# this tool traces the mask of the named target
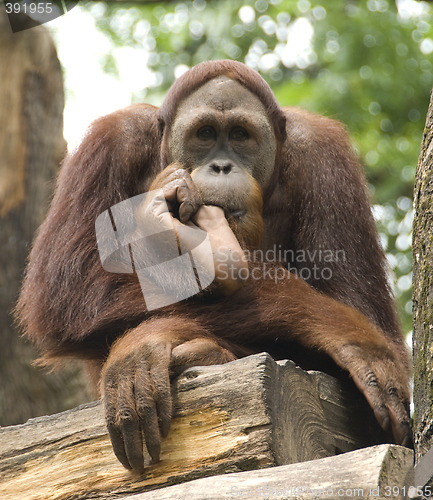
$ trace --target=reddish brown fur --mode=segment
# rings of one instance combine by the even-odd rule
[[[48,216],[40,228],[32,249],[20,299],[17,307],[20,321],[26,334],[40,345],[43,352],[48,356],[75,354],[81,357],[102,359],[106,357],[110,342],[128,327],[137,324],[144,316],[144,302],[138,282],[129,276],[106,273],[101,267],[95,236],[95,218],[105,210],[122,200],[146,191],[155,175],[159,172],[159,143],[157,129],[156,108],[146,105],[135,105],[102,118],[94,122],[79,148],[67,156],[60,172],[54,197]]]
[[[407,400],[408,361],[386,276],[386,261],[380,246],[361,168],[351,149],[342,124],[293,108],[280,108],[267,84],[251,69],[232,61],[214,62],[201,64],[184,75],[173,85],[160,109],[145,105],[135,105],[97,120],[77,150],[68,155],[63,165],[50,211],[35,240],[17,309],[17,315],[26,335],[38,344],[46,359],[71,356],[94,361],[99,371],[115,339],[120,358],[135,345],[133,339],[169,338],[173,349],[188,341],[199,339],[190,353],[193,360],[196,346],[220,346],[208,349],[209,362],[266,350],[278,359],[296,357],[298,345],[328,353],[341,366],[352,354],[340,353],[342,344],[364,349],[363,360],[370,356],[386,360],[376,369],[381,373],[394,357],[402,365],[398,383],[392,367],[390,377]],[[283,250],[345,250],[345,261],[327,263],[333,279],[304,281],[287,273],[285,279],[277,284],[270,280],[249,281],[235,296],[213,300],[205,296],[148,313],[135,276],[107,273],[100,266],[94,227],[96,217],[114,204],[147,190],[155,176],[165,167],[166,139],[179,102],[206,81],[220,74],[231,76],[260,97],[273,124],[279,147],[273,178],[263,200],[264,236],[261,248],[268,249],[280,245]],[[304,352],[295,360],[311,368],[313,356]],[[324,266],[317,255],[302,267]],[[202,364],[207,364],[206,355],[197,356]],[[362,356],[357,366],[363,370]],[[183,360],[180,366],[188,366],[188,360]]]
[[[276,165],[277,176],[264,200],[265,246],[281,245],[283,249],[345,249],[347,262],[332,263],[333,279],[310,284],[332,297],[355,307],[380,326],[393,342],[403,349],[395,312],[385,272],[386,266],[383,252],[380,247],[361,169],[351,149],[344,130],[340,123],[293,108],[285,108],[282,114],[270,89],[253,70],[230,61],[215,61],[197,66],[174,84],[160,109],[145,105],[135,105],[97,120],[77,150],[68,155],[63,165],[50,211],[35,240],[17,310],[24,331],[41,346],[46,355],[75,353],[79,356],[104,357],[111,341],[127,328],[135,325],[146,317],[141,291],[136,280],[127,275],[110,274],[101,269],[94,232],[94,221],[97,216],[115,203],[145,191],[160,168],[156,114],[169,127],[180,99],[188,95],[201,84],[219,74],[228,74],[236,78],[264,101],[278,133],[282,116],[286,118],[287,137]]]

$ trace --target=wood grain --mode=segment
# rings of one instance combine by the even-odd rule
[[[145,491],[207,476],[258,469],[326,457],[372,444],[383,442],[386,438],[372,417],[370,409],[354,388],[318,372],[307,373],[289,361],[275,363],[270,356],[264,353],[219,366],[190,368],[173,383],[175,414],[169,435],[162,443],[161,462],[147,466],[144,476],[136,476],[118,463],[112,451],[105,427],[102,405],[96,402],[56,415],[31,420],[23,425],[0,429],[0,498],[33,500],[40,499],[112,498],[130,493]]]

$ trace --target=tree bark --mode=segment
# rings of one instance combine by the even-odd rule
[[[413,330],[414,374],[414,434],[416,463],[433,445],[433,92],[429,108],[417,170],[414,197],[415,214],[413,230]]]
[[[61,375],[44,373],[30,364],[37,356],[32,346],[24,342],[14,327],[11,311],[17,299],[20,283],[25,262],[35,230],[42,221],[50,199],[58,166],[66,150],[66,145],[63,135],[63,113],[64,99],[61,69],[54,45],[48,31],[40,26],[17,33],[12,33],[4,9],[0,9],[0,151],[0,378],[0,425],[7,425],[26,421],[30,417],[60,411],[89,400],[90,396],[86,391],[83,377],[76,366],[66,371]],[[17,22],[28,23],[29,19],[23,15],[18,15]]]

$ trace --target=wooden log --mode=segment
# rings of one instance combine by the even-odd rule
[[[383,444],[332,457],[257,471],[250,471],[200,479],[151,492],[121,498],[125,500],[218,500],[238,498],[276,498],[280,500],[294,500],[368,498],[376,500],[401,499],[407,498],[408,494],[415,496],[416,490],[413,486],[413,451],[404,447],[387,444]]]
[[[22,425],[0,429],[0,498],[15,499],[44,499],[108,498],[157,488],[207,476],[262,468],[321,458],[386,441],[387,436],[381,431],[364,399],[352,386],[320,373],[303,371],[291,361],[274,362],[265,352],[220,366],[190,368],[173,382],[175,412],[169,436],[162,443],[161,462],[148,466],[142,477],[124,469],[114,456],[105,427],[101,402],[96,402],[56,415],[34,419]]]

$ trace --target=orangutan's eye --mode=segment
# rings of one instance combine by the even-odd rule
[[[197,138],[204,141],[215,140],[216,140],[216,134],[217,136],[215,129],[211,126],[205,126],[200,128],[197,132]]]

